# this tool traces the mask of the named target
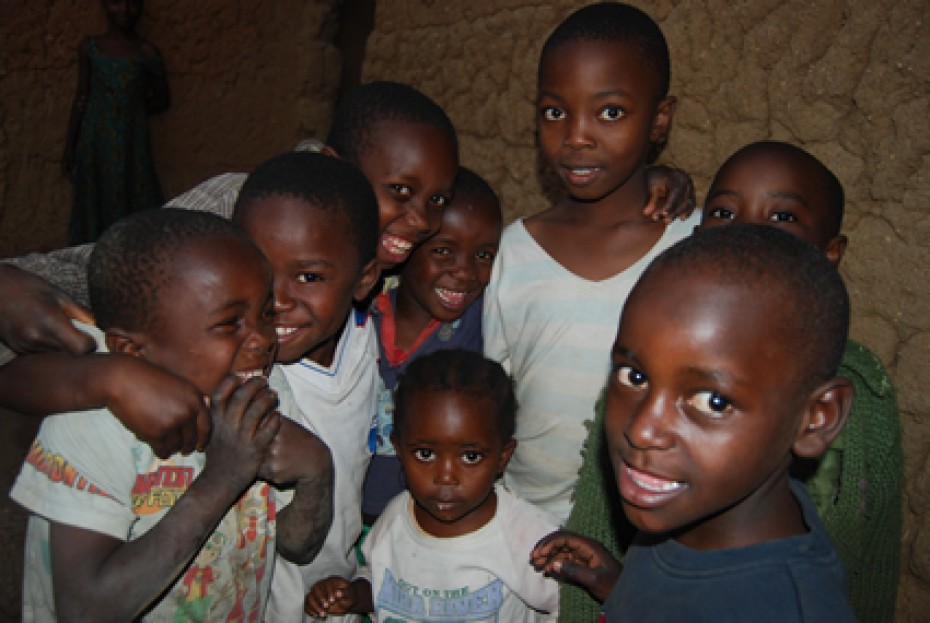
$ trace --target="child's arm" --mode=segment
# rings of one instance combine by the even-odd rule
[[[692,213],[696,206],[693,182],[688,174],[683,170],[661,165],[654,165],[646,168],[645,177],[648,195],[647,203],[643,211],[644,216],[669,222],[676,218],[686,219]]]
[[[588,590],[595,599],[603,603],[609,595],[619,577],[622,567],[609,551],[595,540],[565,531],[557,531],[541,539],[531,553],[531,562],[538,571],[556,579],[578,585]]]
[[[66,353],[42,353],[18,357],[0,369],[0,406],[26,414],[41,415],[106,407],[142,441],[150,445],[159,457],[165,458],[178,452],[188,454],[194,450],[205,448],[210,438],[211,419],[203,397],[189,382],[139,358],[120,354],[93,354],[76,357]]]
[[[329,448],[316,436],[291,420],[282,417],[281,427],[268,449],[258,476],[280,486],[295,483],[295,494],[292,501],[280,511],[277,521],[277,550],[283,557],[297,564],[309,564],[315,557],[322,546],[333,520],[333,487],[334,481],[333,464]]]
[[[133,621],[174,583],[181,572],[201,548],[219,521],[253,481],[266,451],[280,424],[280,417],[275,410],[277,398],[264,381],[253,379],[238,387],[238,379],[230,377],[222,382],[212,396],[211,411],[214,417],[214,433],[207,451],[206,467],[157,525],[136,540],[126,542],[92,531],[52,522],[50,532],[51,559],[56,608],[62,621]]]
[[[61,164],[63,172],[68,176],[72,175],[75,165],[75,154],[78,138],[90,91],[91,66],[88,51],[89,42],[86,38],[78,45],[78,86],[71,108],[65,148]]]
[[[370,582],[366,579],[358,578],[350,582],[342,577],[332,576],[316,583],[306,597],[304,607],[305,613],[315,618],[325,618],[330,615],[357,614],[367,614],[373,612],[373,601]]]
[[[17,353],[63,350],[75,354],[89,353],[94,347],[94,340],[72,325],[71,318],[92,324],[93,317],[89,310],[76,302],[68,295],[45,280],[13,266],[0,263],[0,340]]]

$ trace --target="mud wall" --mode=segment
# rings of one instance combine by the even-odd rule
[[[899,620],[924,620],[930,609],[930,398],[924,386],[930,378],[930,55],[930,4],[924,1],[820,0],[751,0],[734,4],[725,0],[644,0],[636,2],[660,22],[672,51],[672,92],[679,97],[678,111],[664,160],[690,171],[701,196],[718,164],[738,147],[753,140],[772,138],[799,143],[829,164],[844,182],[849,202],[844,227],[851,241],[842,269],[851,291],[854,307],[853,336],[876,351],[888,367],[898,388],[907,454],[903,572],[899,603]],[[541,42],[559,20],[584,2],[565,0],[478,0],[466,3],[419,0],[384,0],[378,2],[374,33],[369,40],[363,78],[388,78],[413,83],[445,106],[460,132],[463,162],[487,177],[502,195],[509,220],[545,207],[544,185],[534,146],[535,71]]]
[[[163,189],[168,199],[218,172],[247,170],[274,153],[291,148],[301,138],[324,135],[340,80],[340,55],[333,43],[337,32],[336,0],[281,0],[271,3],[254,0],[148,0],[137,31],[159,47],[166,62],[172,96],[171,109],[150,119],[154,151]],[[0,0],[0,199],[0,257],[57,247],[65,243],[67,218],[70,208],[70,183],[60,169],[70,105],[77,84],[77,44],[85,36],[104,32],[107,24],[100,3],[92,0],[54,0],[35,2]]]
[[[733,5],[723,0],[644,0],[638,3],[659,21],[670,42],[673,64],[672,90],[680,102],[665,160],[691,172],[702,195],[717,165],[740,144],[766,137],[797,142],[825,160],[844,181],[849,202],[844,227],[851,243],[842,269],[854,301],[853,336],[871,347],[885,361],[898,387],[907,458],[902,588],[899,595],[899,620],[923,620],[930,609],[930,394],[921,387],[930,379],[930,105],[930,4],[923,0],[750,0]],[[172,109],[152,121],[156,158],[167,197],[217,172],[246,169],[306,136],[324,136],[339,80],[340,58],[333,42],[337,1],[149,0],[139,31],[159,46],[167,63],[173,95]],[[463,162],[486,176],[502,195],[509,220],[544,207],[543,179],[534,148],[533,107],[537,53],[546,33],[565,15],[583,2],[564,0],[476,0],[467,3],[430,0],[380,0],[363,70],[363,78],[406,80],[428,93],[447,109],[460,132]],[[0,257],[62,244],[71,191],[59,168],[69,107],[76,83],[76,45],[82,37],[105,28],[99,4],[90,0],[0,1]]]

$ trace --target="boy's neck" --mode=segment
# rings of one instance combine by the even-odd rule
[[[670,536],[685,546],[700,551],[707,551],[740,548],[807,533],[809,529],[804,520],[802,505],[791,490],[787,474],[771,483],[767,483],[733,506],[713,516],[681,529]]]

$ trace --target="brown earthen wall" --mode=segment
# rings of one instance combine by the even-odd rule
[[[340,81],[340,55],[333,43],[337,31],[336,0],[278,0],[269,3],[258,0],[148,0],[137,30],[159,47],[166,61],[173,105],[167,112],[150,118],[157,167],[167,199],[220,172],[248,170],[272,154],[292,148],[300,138],[324,136]],[[62,175],[59,164],[64,145],[69,110],[77,82],[77,44],[85,36],[104,32],[107,24],[99,2],[92,0],[44,0],[40,2],[0,0],[0,181],[0,257],[59,247],[66,241],[66,226],[70,205],[70,181]]]
[[[823,159],[839,174],[847,189],[848,209],[844,227],[851,240],[843,269],[854,300],[853,335],[881,355],[899,388],[907,458],[906,522],[899,620],[922,621],[930,610],[930,394],[922,388],[930,378],[930,130],[930,4],[924,0],[749,0],[735,4],[722,0],[646,0],[637,3],[660,21],[672,47],[673,88],[680,101],[671,140],[663,159],[691,172],[701,196],[718,164],[739,145],[765,137],[797,142]],[[161,48],[167,63],[173,94],[172,110],[152,120],[156,160],[167,197],[219,171],[244,170],[306,136],[324,136],[339,80],[339,54],[333,45],[335,0],[308,2],[296,0],[149,0],[139,30]],[[460,132],[463,162],[486,176],[503,196],[508,220],[543,208],[545,199],[533,134],[535,75],[538,50],[549,29],[581,2],[566,0],[472,0],[380,0],[362,78],[406,80],[428,93],[447,109]],[[0,257],[62,244],[71,191],[59,168],[68,110],[76,81],[75,48],[81,37],[104,29],[99,4],[90,0],[0,1]]]
[[[930,379],[930,74],[930,2],[900,0],[751,0],[735,3],[724,0],[645,0],[635,2],[659,21],[672,49],[672,92],[679,97],[678,111],[664,160],[690,171],[702,196],[716,167],[741,144],[768,137],[800,144],[828,163],[843,181],[849,198],[844,228],[851,241],[842,269],[855,304],[852,334],[881,356],[898,387],[907,456],[903,572],[899,603],[899,620],[924,621],[930,609],[930,397],[924,386]],[[487,177],[502,195],[508,220],[535,212],[546,205],[534,142],[535,74],[539,48],[558,20],[585,3],[571,0],[475,0],[468,2],[417,0],[382,0],[378,5],[374,32],[369,40],[363,78],[409,81],[445,106],[460,132],[463,162]]]

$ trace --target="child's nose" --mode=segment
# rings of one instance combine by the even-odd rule
[[[286,278],[280,278],[275,275],[274,284],[274,312],[278,313],[290,310],[294,305],[293,299],[290,294],[289,289],[289,280]]]
[[[675,401],[668,396],[647,394],[636,406],[626,430],[625,435],[632,446],[639,449],[666,449],[672,446],[674,437],[673,424],[677,409]]]
[[[437,209],[437,216],[432,220],[427,203],[427,200],[409,201],[405,217],[408,224],[419,232],[424,239],[438,230],[441,214]]]
[[[477,279],[477,275],[478,271],[474,256],[466,253],[457,253],[454,259],[454,263],[452,269],[452,276],[463,281],[471,281]]]
[[[577,148],[591,146],[594,142],[591,133],[588,121],[583,116],[578,115],[571,117],[566,126],[566,131],[564,139],[564,144],[569,147]]]
[[[264,317],[253,325],[244,345],[249,349],[264,353],[270,351],[273,347],[276,341],[276,337],[273,318]]]
[[[458,480],[455,471],[455,464],[454,459],[450,457],[451,458],[440,459],[438,464],[435,479],[436,484],[445,485],[452,485],[457,484]]]

